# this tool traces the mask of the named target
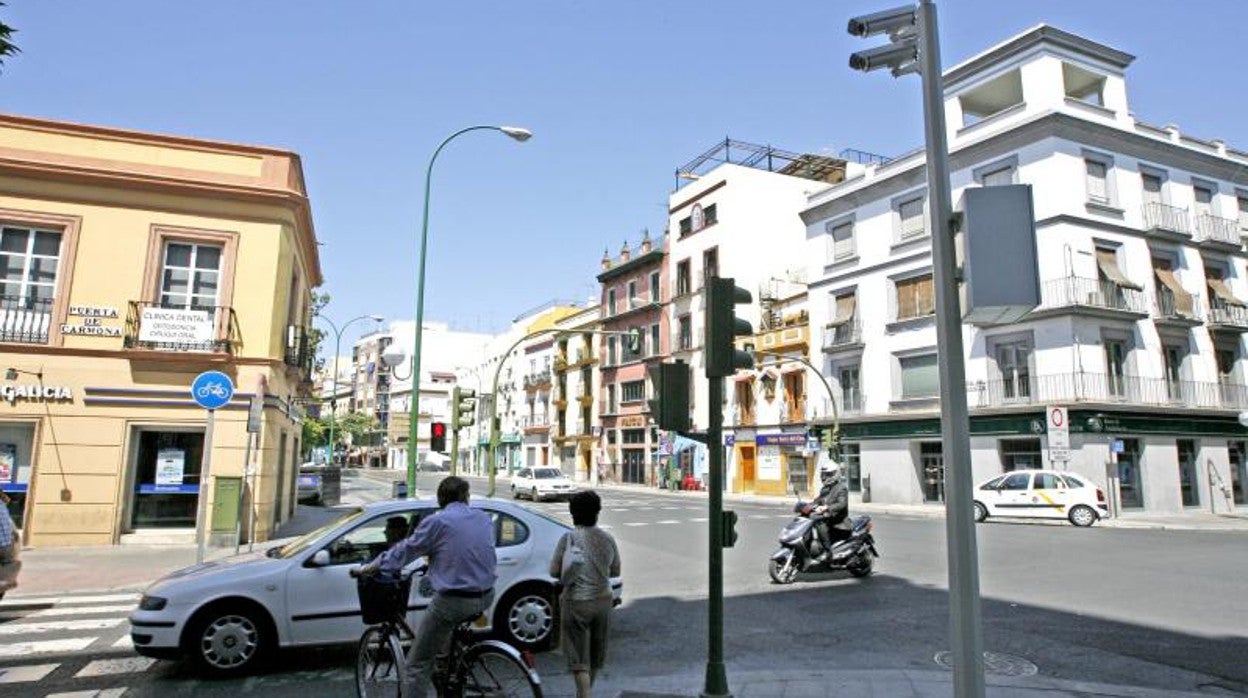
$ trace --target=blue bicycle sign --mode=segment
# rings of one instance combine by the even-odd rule
[[[234,386],[229,376],[218,371],[207,371],[198,375],[191,385],[191,394],[196,403],[206,409],[215,410],[229,403],[234,393]]]

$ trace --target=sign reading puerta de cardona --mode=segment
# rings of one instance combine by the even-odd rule
[[[139,340],[145,342],[184,344],[201,344],[211,342],[213,338],[213,318],[210,312],[203,310],[189,310],[149,307],[141,309],[139,336]]]

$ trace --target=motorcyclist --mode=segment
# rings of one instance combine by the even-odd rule
[[[810,514],[815,521],[814,527],[823,548],[822,552],[814,559],[818,562],[824,562],[830,555],[832,546],[837,542],[847,539],[851,536],[852,528],[848,514],[848,492],[843,482],[839,465],[829,461],[821,464],[819,469],[822,486],[817,497],[812,502],[813,507]]]

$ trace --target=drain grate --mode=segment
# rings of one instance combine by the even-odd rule
[[[991,652],[983,652],[985,670],[987,674],[1002,676],[1018,677],[1035,675],[1039,672],[1037,665],[1021,657]],[[941,667],[952,670],[953,666],[953,656],[951,651],[943,651],[935,654],[934,661]]]

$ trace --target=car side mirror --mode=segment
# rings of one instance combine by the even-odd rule
[[[329,552],[323,549],[318,551],[312,556],[308,562],[308,567],[325,567],[329,566],[331,561]]]

